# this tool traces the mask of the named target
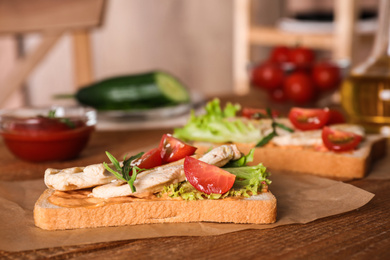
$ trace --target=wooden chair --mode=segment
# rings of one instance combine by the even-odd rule
[[[250,46],[255,45],[273,46],[280,45],[294,46],[298,41],[301,45],[316,49],[331,51],[333,60],[353,60],[354,51],[357,37],[356,30],[357,4],[357,0],[342,0],[334,1],[335,28],[333,33],[303,33],[284,31],[274,27],[268,27],[257,25],[251,23],[251,0],[234,0],[234,49],[233,74],[235,90],[236,94],[244,94],[249,92],[249,86],[248,73],[246,70],[249,60],[249,54]]]
[[[45,56],[65,32],[71,31],[73,35],[76,85],[82,85],[92,81],[92,69],[89,37],[88,30],[102,24],[105,4],[105,0],[64,0],[60,1],[44,0],[0,0],[0,36],[8,35],[20,35],[34,32],[40,33],[42,39],[39,45],[32,51],[17,60],[10,74],[0,84],[1,88],[0,105],[16,91],[20,89],[23,83],[34,68]]]

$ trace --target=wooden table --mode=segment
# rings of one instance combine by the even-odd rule
[[[303,225],[299,224],[282,226],[273,229],[257,230],[248,230],[215,236],[195,237],[172,237],[130,240],[95,244],[60,247],[18,252],[10,252],[0,251],[0,258],[20,259],[53,258],[72,258],[83,259],[100,258],[120,259],[124,258],[140,259],[163,258],[182,259],[252,259],[256,258],[277,259],[372,259],[390,259],[390,181],[363,180],[350,181],[349,183],[371,192],[376,195],[369,203],[357,210],[339,215],[325,218]],[[72,161],[60,163],[49,163],[51,167],[63,168],[76,165],[85,165],[106,160],[104,151],[108,150],[116,156],[120,156],[130,149],[147,145],[155,145],[163,133],[172,132],[172,128],[155,130],[99,132],[94,133],[87,148],[78,159]],[[0,180],[17,181],[21,180],[42,178],[43,172],[49,164],[32,164],[16,160],[0,142]]]

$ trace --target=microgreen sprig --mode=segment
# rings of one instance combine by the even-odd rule
[[[113,155],[106,151],[106,154],[109,159],[112,163],[117,171],[114,170],[109,167],[107,163],[103,162],[103,166],[117,178],[128,183],[133,194],[136,190],[136,189],[134,185],[134,181],[135,181],[138,173],[144,170],[136,166],[132,166],[131,163],[134,160],[141,157],[144,153],[142,152],[134,156],[132,156],[128,159],[127,160],[125,155],[123,162],[123,166],[120,166],[120,164],[116,158]],[[131,171],[131,176],[130,174]]]
[[[256,145],[256,147],[261,147],[265,145],[273,139],[273,137],[277,136],[276,128],[278,127],[285,130],[289,132],[294,132],[294,130],[281,123],[275,121],[275,119],[272,115],[271,109],[269,108],[266,109],[267,113],[267,115],[271,120],[272,118],[272,125],[271,123],[272,128],[272,132],[270,133],[266,136],[261,139]]]
[[[56,111],[55,109],[51,109],[48,113],[48,116],[46,117],[53,119],[57,119],[61,122],[65,124],[70,128],[74,129],[76,126],[74,122],[73,122],[68,118],[57,118],[56,115]]]

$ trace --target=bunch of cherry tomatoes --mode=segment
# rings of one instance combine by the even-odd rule
[[[339,86],[341,78],[340,69],[333,63],[325,61],[320,62],[316,61],[315,53],[311,49],[300,46],[294,48],[290,48],[283,46],[278,46],[273,49],[268,60],[254,67],[251,74],[252,85],[259,88],[267,91],[272,101],[280,102],[291,101],[296,104],[303,105],[313,102],[319,97],[321,93],[328,92],[335,89]]]

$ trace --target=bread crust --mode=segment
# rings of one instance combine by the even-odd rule
[[[337,153],[329,151],[327,152],[316,151],[312,149],[305,149],[301,147],[291,148],[277,147],[279,146],[255,148],[254,160],[250,165],[262,163],[272,172],[272,170],[280,170],[307,173],[320,176],[343,180],[356,179],[363,178],[367,173],[374,160],[381,158],[386,154],[386,147],[387,139],[379,135],[367,135],[365,139],[360,145],[358,149],[352,152]],[[220,145],[208,143],[195,142],[192,144],[198,148],[197,152],[201,154],[207,152],[212,147]],[[250,144],[236,143],[239,150],[246,154],[254,147],[254,144]]]
[[[164,223],[201,222],[201,221],[210,222],[265,224],[275,222],[277,211],[277,200],[271,192],[267,192],[247,199],[202,200],[190,201],[167,199],[148,200],[120,203],[115,203],[94,207],[62,207],[51,204],[47,198],[55,191],[47,189],[40,197],[36,203],[34,209],[34,217],[35,225],[46,230],[58,230],[84,228],[89,228],[143,224]]]

